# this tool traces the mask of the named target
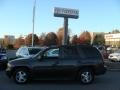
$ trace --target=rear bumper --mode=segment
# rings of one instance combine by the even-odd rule
[[[107,66],[104,65],[103,67],[96,68],[95,73],[96,75],[100,75],[105,74],[107,70]]]

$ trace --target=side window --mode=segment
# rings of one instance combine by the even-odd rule
[[[82,50],[87,58],[100,57],[101,57],[101,55],[97,49],[93,47],[85,47],[83,48],[82,49]]]
[[[59,49],[51,49],[47,50],[44,54],[44,57],[49,57],[47,58],[52,57],[59,57]]]
[[[85,58],[85,54],[82,49],[83,48],[78,46],[77,48],[78,54],[79,52],[79,57],[81,58]]]
[[[73,46],[68,46],[70,47],[65,46],[67,47],[61,47],[61,52],[60,50],[61,56],[61,58],[72,58],[70,59],[74,58],[78,58],[79,57],[77,48]]]

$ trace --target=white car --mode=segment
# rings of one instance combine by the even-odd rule
[[[43,49],[40,47],[32,47],[22,46],[24,47],[20,47],[17,51],[16,53],[16,57],[31,57],[35,55]]]
[[[120,61],[120,49],[118,50],[113,53],[109,54],[108,59],[112,61]]]

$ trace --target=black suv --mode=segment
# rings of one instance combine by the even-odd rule
[[[15,82],[20,84],[25,83],[30,80],[34,78],[35,79],[45,80],[49,80],[53,79],[57,80],[77,79],[81,81],[81,83],[87,84],[92,82],[94,79],[95,75],[100,75],[105,73],[106,71],[106,69],[104,65],[103,58],[100,52],[94,47],[87,45],[82,45],[68,46],[64,45],[66,46],[54,47],[52,47],[46,48],[42,50],[36,55],[32,57],[28,58],[19,58],[8,62],[7,68],[6,71],[8,77],[14,77],[12,78],[16,81]],[[54,49],[58,50],[55,55],[52,56],[48,54],[50,51],[54,51]],[[56,55],[57,54],[59,55]]]

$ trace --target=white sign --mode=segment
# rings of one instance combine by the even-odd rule
[[[72,18],[76,18],[76,20],[79,16],[79,10],[75,9],[62,8],[56,7],[54,9],[54,16],[59,17],[63,17]]]

